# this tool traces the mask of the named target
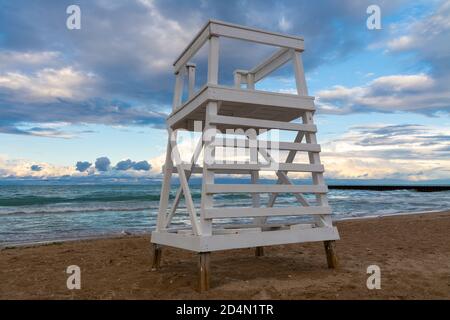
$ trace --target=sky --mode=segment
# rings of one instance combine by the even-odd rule
[[[278,32],[301,36],[305,39],[305,51],[302,55],[310,94],[316,98],[318,139],[322,146],[321,158],[326,170],[326,177],[334,179],[399,179],[413,181],[450,180],[450,1],[310,1],[252,0],[210,1],[138,0],[132,1],[100,0],[78,1],[0,1],[0,179],[92,179],[105,177],[127,179],[160,177],[166,145],[165,119],[170,112],[174,82],[172,63],[208,19],[216,19]],[[221,40],[219,83],[231,85],[233,69],[249,69],[273,50],[264,45],[249,45],[236,40]],[[257,84],[257,89],[288,93],[296,93],[292,65],[288,64]],[[66,8],[73,4],[81,9],[81,29],[68,29]],[[379,5],[381,16],[381,29],[367,29],[367,6]],[[193,61],[197,63],[197,88],[205,81],[206,54],[203,48]]]

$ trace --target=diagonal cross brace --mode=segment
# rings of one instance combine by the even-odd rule
[[[277,184],[293,184],[291,180],[288,177],[286,172],[282,171],[277,171],[276,173],[278,177]],[[285,163],[291,163],[294,161],[297,151],[295,150],[290,150],[287,157]],[[309,206],[309,205],[305,198],[300,194],[297,193],[293,195],[295,195],[297,199],[301,204],[305,206]],[[272,207],[274,204],[278,195],[278,193],[272,193],[269,199],[269,201],[267,207]],[[296,143],[300,143],[304,136],[304,132],[298,132],[298,133],[294,141]],[[270,154],[264,149],[259,149],[265,151],[266,155],[262,154],[267,160],[266,156],[267,157],[271,158]]]
[[[176,210],[178,207],[181,197],[182,193],[183,195],[183,190],[182,186],[179,186],[174,200],[169,212],[166,217],[165,220],[164,224],[166,228],[169,226],[172,219],[175,214]],[[203,136],[202,136],[196,147],[192,156],[190,165],[190,169],[186,175],[186,178],[188,182],[190,178],[194,167],[202,150],[204,142],[203,140]]]
[[[188,210],[190,218],[193,231],[195,235],[201,235],[200,227],[197,220],[197,216],[193,200],[191,194],[187,179],[186,174],[182,165],[181,157],[177,148],[176,141],[171,140],[170,138],[170,142],[172,146],[172,153],[175,159],[174,163],[175,162],[177,169],[181,187],[185,196],[186,206]],[[172,130],[170,130],[168,134],[172,135]]]

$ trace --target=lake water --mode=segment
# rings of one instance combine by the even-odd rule
[[[32,186],[22,185],[14,185],[0,186],[0,245],[6,245],[109,236],[119,234],[124,231],[136,234],[149,232],[154,228],[158,209],[160,188],[159,184],[143,185],[36,185]],[[410,190],[382,191],[352,190],[330,190],[328,196],[335,220],[347,218],[445,210],[450,208],[450,191],[434,192],[418,192]],[[250,206],[251,196],[243,194],[216,197],[216,206]],[[183,201],[181,211],[174,219],[174,224],[183,225],[188,221]],[[297,200],[291,195],[285,195],[276,200],[279,206],[288,205]],[[198,207],[200,203],[200,185],[192,187],[193,198]],[[269,197],[261,195],[263,204]],[[175,187],[171,193],[172,198],[176,193]]]

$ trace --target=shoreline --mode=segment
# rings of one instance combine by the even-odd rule
[[[89,241],[93,240],[116,239],[132,237],[147,236],[151,236],[151,231],[145,231],[138,233],[129,233],[127,230],[126,232],[130,234],[122,234],[122,232],[117,234],[110,234],[102,236],[90,236],[79,238],[58,239],[45,241],[18,243],[7,244],[5,245],[0,244],[0,251],[2,250],[16,248],[23,248],[45,246],[55,244],[60,244],[68,242]],[[376,215],[353,217],[349,217],[337,219],[333,219],[333,223],[341,221],[366,220],[369,219],[377,219],[385,217],[400,216],[418,215],[429,214],[434,214],[445,213],[449,210],[437,210],[435,211],[407,212],[397,213],[393,213]]]
[[[211,290],[203,294],[197,293],[197,254],[188,251],[167,247],[163,247],[162,268],[152,272],[149,245],[150,235],[127,236],[92,240],[81,240],[56,244],[9,248],[0,252],[0,268],[2,272],[2,284],[0,288],[0,299],[209,299],[443,299],[450,299],[450,217],[450,211],[446,212],[386,216],[375,219],[353,219],[336,222],[341,238],[336,244],[339,263],[338,269],[328,269],[322,242],[317,242],[272,246],[266,247],[264,257],[255,257],[254,248],[219,251],[211,254]],[[68,290],[66,286],[67,277],[66,268],[71,265],[77,265],[81,268],[82,290]],[[366,285],[367,277],[367,266],[378,265],[381,271],[381,290],[369,290]]]

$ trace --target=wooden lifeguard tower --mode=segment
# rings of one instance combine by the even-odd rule
[[[316,140],[316,127],[313,122],[313,115],[315,111],[314,98],[308,95],[301,56],[304,49],[304,42],[302,38],[275,33],[218,21],[210,20],[201,30],[174,63],[176,80],[172,112],[167,119],[169,137],[156,229],[152,233],[153,269],[159,269],[161,258],[161,246],[170,246],[199,252],[199,286],[201,292],[209,288],[209,261],[211,251],[255,247],[257,256],[264,255],[263,246],[319,241],[324,242],[328,266],[333,269],[338,265],[333,242],[339,239],[338,230],[332,225],[331,212],[326,195],[328,190],[323,177],[324,168],[319,158],[320,146]],[[221,37],[243,40],[276,47],[276,52],[251,70],[235,70],[234,75],[234,87],[219,85],[219,41]],[[298,94],[286,94],[255,90],[255,83],[292,60]],[[202,125],[202,136],[192,155],[191,163],[183,162],[177,143],[177,131],[181,129],[193,131],[196,121]],[[199,90],[195,90],[195,65],[190,61],[206,42],[208,47],[207,82]],[[251,207],[215,207],[214,194],[245,193],[252,195]],[[216,148],[247,148],[250,161],[216,161]],[[274,129],[288,131],[296,133],[294,142],[266,141],[260,139],[260,132]],[[180,229],[170,225],[183,195],[190,222],[190,227]],[[196,208],[193,201],[189,184],[190,177],[196,174],[202,175],[201,206]],[[218,184],[214,177],[220,174],[248,174],[252,183]],[[311,222],[271,223],[271,218],[282,216],[311,216]],[[288,172],[310,173],[311,184],[296,185],[288,176]],[[276,199],[281,192],[295,195],[296,202],[289,205],[277,206]],[[170,207],[169,198],[172,176],[178,174],[180,186]],[[259,176],[261,171],[271,171],[275,178],[272,184],[262,183]],[[287,156],[285,160],[277,162],[269,152],[274,146]],[[237,137],[227,138],[228,130],[242,128],[244,133],[241,138]],[[307,163],[296,163],[296,156],[300,153],[307,154]],[[184,82],[187,78],[188,100],[182,103]],[[267,201],[263,204],[261,194],[269,194]],[[239,219],[247,219],[245,223],[238,223]],[[229,223],[219,223],[227,218]]]

